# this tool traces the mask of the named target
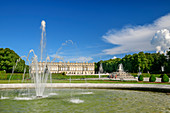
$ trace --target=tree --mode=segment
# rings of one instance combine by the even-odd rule
[[[165,66],[165,71],[166,73],[170,73],[170,60],[167,61],[167,57],[163,54],[157,53],[149,53],[139,52],[138,54],[136,53],[132,55],[124,55],[126,56],[121,59],[120,58],[112,59],[107,60],[96,63],[95,67],[95,71],[99,72],[98,71],[98,67],[99,69],[100,62],[102,62],[104,70],[104,72],[109,72],[109,73],[117,71],[118,66],[121,62],[123,64],[124,70],[130,72],[135,73],[139,72],[139,66],[141,70],[140,71],[147,73],[149,71],[151,73],[161,73],[161,66]],[[170,52],[167,52],[167,53],[169,56],[170,58]]]
[[[25,66],[25,61],[20,58],[19,55],[18,55],[12,50],[11,50],[8,48],[2,49],[4,48],[0,48],[0,70],[6,70],[6,72],[11,73],[13,68],[13,66],[15,66],[18,59],[20,59],[20,60],[17,64],[15,71],[16,72],[21,72],[19,73],[24,72],[24,68],[28,66],[26,64]]]

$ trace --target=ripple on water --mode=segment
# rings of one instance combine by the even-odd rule
[[[82,92],[79,94],[95,94],[92,92]]]
[[[27,93],[23,93],[20,95],[24,95],[22,96],[29,95]]]
[[[32,100],[36,98],[33,97],[15,97],[14,100]]]
[[[72,97],[69,101],[72,103],[77,103],[75,104],[83,103],[85,101],[83,100],[73,98]]]
[[[56,93],[49,93],[50,96],[55,95],[59,95]]]
[[[39,98],[34,95],[34,98],[31,93],[35,93],[32,91],[29,92],[30,98],[25,98],[29,96],[19,95],[19,91],[13,90],[4,91],[0,90],[0,112],[4,113],[7,112],[11,113],[14,112],[29,112],[33,113],[48,112],[65,112],[63,113],[70,112],[77,112],[88,113],[92,112],[97,113],[104,112],[102,113],[122,112],[131,113],[146,112],[153,113],[162,112],[166,112],[170,113],[170,95],[167,95],[164,93],[146,92],[142,91],[120,90],[95,89],[91,90],[92,91],[79,89],[81,90],[73,89],[62,89],[58,90],[58,89],[52,91],[57,94],[59,95],[50,96],[49,92],[46,93],[48,98],[44,99],[46,97],[39,97]],[[25,97],[23,98],[15,98],[20,96]],[[83,92],[87,93],[88,94],[86,95],[80,93],[85,93]],[[88,93],[86,92],[93,92],[93,94]],[[9,99],[5,99],[5,97],[9,97]],[[15,99],[13,98],[17,99],[18,100],[13,100]]]
[[[2,95],[0,99],[9,99],[9,97],[4,97]]]

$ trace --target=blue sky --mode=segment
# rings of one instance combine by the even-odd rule
[[[13,49],[19,56],[27,55],[30,49],[34,49],[35,53],[39,54],[40,43],[41,35],[41,30],[40,28],[42,19],[46,21],[46,53],[52,58],[58,50],[59,48],[63,48],[56,54],[63,57],[67,61],[82,61],[97,62],[100,60],[104,60],[113,58],[115,56],[120,58],[127,54],[135,53],[141,51],[146,51],[152,52],[156,51],[155,47],[150,44],[150,41],[156,32],[158,30],[167,28],[166,29],[170,30],[170,1],[168,0],[49,0],[19,0],[21,1],[15,0],[0,0],[0,47]],[[74,43],[68,43],[70,39]],[[62,46],[62,44],[68,42],[67,44]]]

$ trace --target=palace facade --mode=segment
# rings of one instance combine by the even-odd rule
[[[95,72],[95,64],[93,63],[87,63],[89,62],[84,63],[86,62],[80,63],[75,62],[77,63],[64,62],[66,63],[62,62],[46,62],[48,63],[43,62],[39,62],[38,64],[38,68],[39,72],[41,72],[45,69],[43,68],[48,68],[48,70],[52,73],[60,73],[65,72],[67,74],[76,74],[74,75],[81,74],[94,74]],[[32,72],[35,72],[35,66],[32,66]]]

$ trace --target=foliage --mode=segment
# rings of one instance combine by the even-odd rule
[[[165,73],[162,77],[161,82],[169,82],[169,78]]]
[[[61,72],[63,73],[61,74],[65,76],[67,74],[65,72]]]
[[[138,81],[143,81],[143,76],[141,74],[138,79]]]
[[[24,68],[29,66],[25,65],[25,61],[21,59],[13,50],[11,50],[8,48],[2,49],[4,48],[0,48],[0,70],[4,71],[2,70],[4,70],[9,73],[11,73],[14,65],[15,67],[16,65],[15,71],[15,72],[19,73],[24,72]],[[17,66],[16,66],[17,59],[19,62],[17,64]],[[19,60],[20,59],[20,62]],[[28,73],[28,70],[27,71]]]
[[[156,77],[153,75],[151,75],[149,79],[149,82],[155,82],[156,81]]]
[[[103,68],[104,72],[108,72],[109,73],[117,71],[118,67],[119,64],[122,63],[124,68],[124,71],[131,73],[138,73],[139,71],[139,66],[142,73],[161,73],[161,66],[165,66],[165,73],[170,73],[170,60],[167,61],[167,56],[163,55],[165,54],[155,53],[149,53],[139,52],[138,54],[136,53],[132,55],[126,55],[121,59],[119,58],[106,60],[104,61],[100,61],[96,63],[95,64],[95,70],[97,74],[98,72],[98,70],[101,62],[103,64]],[[170,56],[170,51],[166,53]]]

